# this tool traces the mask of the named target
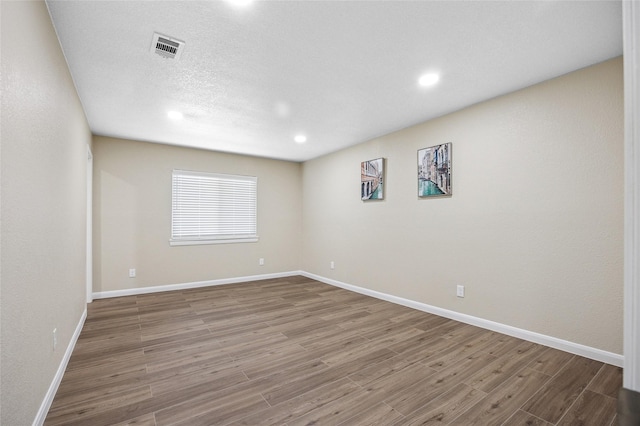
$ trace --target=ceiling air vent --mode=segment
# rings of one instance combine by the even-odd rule
[[[184,42],[173,38],[156,33],[154,35],[150,51],[155,53],[167,59],[179,59],[181,55],[184,48]]]

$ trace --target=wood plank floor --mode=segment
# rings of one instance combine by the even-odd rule
[[[616,397],[623,380],[620,368],[337,288],[301,276],[277,279],[214,287],[99,300],[89,305],[87,319],[45,423],[49,425],[72,424],[93,425],[375,425],[616,425]]]

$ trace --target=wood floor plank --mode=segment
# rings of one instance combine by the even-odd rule
[[[296,324],[302,321],[307,321],[317,317],[317,316],[303,309],[295,308],[291,308],[286,311],[275,312],[273,313],[269,313],[259,316],[264,320],[266,324],[273,327],[286,324],[288,325],[292,324]]]
[[[421,407],[406,417],[401,423],[396,423],[408,426],[427,425],[438,425],[447,424],[463,413],[468,409],[486,397],[486,393],[471,387],[463,383],[460,383],[441,395],[441,396]]]
[[[341,328],[348,330],[357,330],[362,334],[380,327],[382,325],[387,325],[392,323],[384,314],[376,313],[375,314],[369,313],[366,315],[361,315],[346,319],[344,321],[336,322]]]
[[[392,423],[403,417],[403,416],[365,390],[359,390],[349,395],[349,404],[345,404],[343,401],[337,400],[318,408],[299,418],[287,422],[287,426],[324,425],[336,425],[345,424],[360,425],[387,425]]]
[[[223,389],[231,386],[249,381],[247,377],[239,367],[230,366],[226,364],[214,364],[206,367],[200,366],[196,371],[180,370],[169,377],[157,380],[153,380],[150,384],[150,388],[153,395],[157,395],[169,392],[176,392],[194,385],[205,383],[209,383],[211,390]]]
[[[95,339],[78,341],[76,345],[77,351],[77,355],[83,355],[102,354],[132,349],[138,349],[142,347],[140,333],[139,329],[134,332],[129,332],[118,335],[113,335],[112,338],[106,339]]]
[[[140,331],[141,327],[137,320],[134,322],[121,324],[116,326],[112,325],[108,327],[107,326],[100,328],[83,328],[76,345],[86,342],[89,342],[97,340],[108,340],[116,338],[129,333],[137,333]]]
[[[390,349],[398,353],[413,352],[418,348],[429,347],[433,345],[435,341],[440,341],[447,346],[451,343],[441,337],[432,330],[430,331],[424,331],[416,335],[409,337],[391,345]],[[434,353],[442,348],[440,347],[432,348],[432,350],[428,353]]]
[[[592,382],[588,385],[587,389],[610,397],[616,399],[619,391],[622,386],[622,369],[605,363]]]
[[[574,356],[560,371],[555,377],[546,384],[540,390],[522,409],[542,419],[551,423],[556,423],[563,416],[602,367],[603,363],[576,356]]]
[[[264,409],[270,407],[259,394],[249,394],[241,396],[233,395],[229,397],[225,397],[206,399],[199,399],[196,403],[192,400],[158,411],[155,415],[157,424],[164,425],[204,426],[230,423],[233,420],[241,418],[246,412]]]
[[[323,362],[331,367],[351,362],[357,359],[368,362],[360,365],[370,365],[370,363],[377,362],[390,358],[397,354],[378,342],[365,341],[340,350],[333,351],[332,353],[326,354],[319,357]],[[378,355],[371,355],[373,354],[380,354]]]
[[[191,403],[197,405],[202,400],[216,400],[222,398],[235,398],[242,399],[248,394],[264,392],[277,387],[290,377],[301,377],[315,373],[328,367],[322,363],[314,361],[309,363],[284,370],[278,374],[245,382],[222,389],[212,389],[209,383],[198,384],[181,390],[177,392],[167,392],[136,403],[128,403],[114,409],[98,413],[82,420],[84,424],[95,426],[109,425],[152,412],[157,412],[164,409],[178,405],[180,410],[184,408],[183,404]],[[156,416],[156,421],[160,424]]]
[[[221,350],[222,346],[217,339],[205,333],[199,333],[196,335],[180,339],[172,340],[143,347],[145,358],[148,362],[153,360],[187,354],[193,351],[212,351]]]
[[[317,333],[309,344],[299,339],[291,339],[297,342],[308,351],[313,352],[316,356],[320,358],[326,355],[334,354],[338,352],[342,352],[359,345],[367,343],[369,341],[355,333],[349,333],[342,330],[334,334],[332,330],[330,334],[320,335],[319,339]],[[323,342],[323,336],[329,336],[325,342]]]
[[[520,345],[524,340],[510,336],[505,335],[501,335],[499,339],[495,342],[491,349],[486,352],[496,357],[500,357],[504,356],[512,351]]]
[[[430,367],[437,370],[441,370],[457,363],[463,360],[473,353],[486,350],[492,347],[499,338],[500,334],[491,332],[486,332],[473,335],[465,340],[460,338],[460,342],[453,345],[447,345],[446,348],[437,352],[423,361]]]
[[[98,400],[101,404],[111,399],[119,398],[123,395],[128,395],[134,389],[139,390],[133,393],[137,395],[142,394],[144,398],[149,395],[145,376],[139,376],[132,380],[123,380],[97,386],[94,385],[83,388],[74,388],[73,390],[62,393],[57,397],[51,407],[52,411],[56,412],[59,408],[92,403]]]
[[[264,346],[280,342],[288,341],[288,337],[280,332],[268,330],[259,330],[243,333],[236,336],[227,337],[218,339],[218,341],[221,346],[221,350],[225,353],[232,355],[240,354],[258,348],[263,348]]]
[[[187,332],[182,332],[161,338],[149,340],[143,342],[143,350],[148,352],[152,348],[165,346],[166,345],[173,346],[177,344],[182,344],[194,340],[194,339],[204,341],[208,340],[212,337],[208,329],[199,329]]]
[[[437,317],[437,316],[420,311],[412,309],[406,309],[401,312],[393,315],[389,317],[389,321],[396,323],[403,323],[410,327],[414,322],[422,321],[430,317]]]
[[[483,366],[493,361],[495,358],[489,354],[479,353],[470,356],[458,365],[438,372],[420,382],[385,400],[389,405],[404,415],[408,415],[430,402],[451,389],[458,384],[463,382],[474,374]]]
[[[87,322],[90,324],[97,322],[102,322],[109,321],[113,319],[117,319],[122,320],[126,318],[127,320],[132,319],[138,320],[139,312],[138,307],[134,305],[135,306],[118,307],[111,309],[106,308],[98,309],[96,308],[92,309],[88,309]]]
[[[218,374],[220,379],[210,389],[220,389],[248,381],[245,375],[240,372],[235,364],[215,359],[206,359],[198,360],[191,363],[185,363],[175,367],[161,370],[147,375],[143,382],[150,385],[154,396],[164,393],[174,391],[178,392],[184,388],[189,388],[208,382],[206,376]],[[182,379],[186,377],[194,377],[194,381],[190,381]],[[195,377],[198,374],[204,378]]]
[[[112,317],[108,319],[100,320],[90,317],[91,314],[88,313],[79,339],[81,338],[83,333],[93,331],[104,330],[117,329],[121,327],[127,327],[132,325],[139,326],[140,321],[138,315],[119,317]]]
[[[420,363],[414,362],[401,367],[394,366],[394,370],[387,370],[385,374],[378,376],[364,387],[366,390],[375,392],[381,394],[385,401],[399,396],[407,392],[411,392],[410,388],[427,380],[434,376],[435,371],[426,367]],[[383,363],[380,363],[375,366],[371,366],[374,368]]]
[[[399,355],[393,357],[380,362],[374,365],[369,366],[365,366],[357,371],[348,376],[350,379],[362,387],[366,386],[370,383],[388,376],[392,376],[412,364],[403,357]],[[418,368],[422,368],[422,366],[418,364]],[[434,373],[432,369],[430,373]]]
[[[440,352],[458,344],[455,340],[439,338],[439,337],[432,340],[422,341],[416,340],[415,345],[403,345],[402,351],[397,353],[402,355],[407,360],[413,362],[420,362],[425,364],[428,364],[431,357],[437,357]],[[398,352],[398,346],[394,344],[389,347],[393,350]]]
[[[399,413],[384,403],[379,403],[371,408],[365,409],[360,409],[355,416],[353,416],[342,422],[338,423],[338,426],[359,425],[382,426],[390,425],[404,420],[404,416]]]
[[[253,330],[268,328],[270,325],[265,322],[263,317],[253,314],[249,314],[245,317],[222,320],[209,321],[206,317],[199,316],[209,327],[211,335],[217,337],[221,337],[232,336],[236,334]]]
[[[505,356],[497,359],[485,366],[465,382],[473,387],[489,393],[505,382],[517,372],[529,364],[534,359],[547,349],[534,343],[524,341],[512,351],[505,354]]]
[[[162,356],[157,358],[147,357],[147,372],[150,374],[157,374],[166,370],[173,369],[195,363],[200,363],[205,361],[212,362],[231,362],[232,358],[221,350],[194,350],[183,353],[169,353],[168,356]]]
[[[535,425],[597,423],[612,426],[616,420],[614,407],[621,380],[621,369],[542,346],[325,284],[300,276],[99,300],[88,305],[87,318],[44,424],[85,425],[250,425],[269,424],[290,426],[301,424],[355,425],[482,424],[530,424]]]
[[[429,314],[427,314],[424,318],[412,324],[412,326],[421,330],[426,331],[432,330],[444,325],[452,325],[456,322],[447,318]],[[459,327],[463,324],[458,324]]]
[[[551,424],[526,412],[522,410],[518,410],[503,424],[506,426],[552,426]]]
[[[605,425],[609,425],[613,420],[617,412],[617,403],[615,399],[586,389],[579,397],[575,403],[557,425],[563,426],[570,425],[594,426]]]
[[[261,393],[267,402],[271,399],[270,406],[286,401],[297,395],[329,383],[344,377],[342,370],[335,369],[331,369],[319,360],[313,360],[308,362],[290,367],[277,373],[255,379],[237,387],[231,390],[239,392],[251,388],[251,390]],[[295,391],[298,385],[300,392]]]
[[[145,364],[132,364],[127,361],[119,363],[112,363],[108,365],[99,367],[88,367],[89,370],[83,369],[67,370],[56,394],[56,398],[61,398],[71,393],[84,392],[88,390],[96,389],[123,384],[134,387],[138,384],[141,385],[146,383],[147,373]],[[91,380],[86,379],[91,376]]]
[[[488,425],[499,425],[508,419],[533,395],[549,380],[549,376],[543,374],[528,368],[526,368],[505,382],[503,386],[495,390],[489,394],[481,401],[452,421],[452,425],[468,426],[475,425],[481,426]]]
[[[324,315],[319,316],[320,320],[330,323],[336,323],[347,322],[351,320],[358,319],[367,318],[371,316],[371,313],[363,309],[351,309],[345,310],[322,314]],[[317,318],[315,318],[315,322],[318,322]]]
[[[141,416],[118,423],[113,426],[156,426],[155,417],[153,413],[149,413]]]
[[[86,354],[74,352],[71,357],[67,366],[67,370],[95,368],[95,369],[99,369],[117,362],[129,361],[133,364],[138,363],[144,363],[144,352],[142,348],[137,348],[118,351],[111,351]]]
[[[300,375],[299,377],[291,378],[285,383],[280,384],[267,391],[262,393],[266,401],[272,406],[294,398],[299,395],[308,392],[313,389],[338,380],[346,376],[352,365],[343,365],[338,367],[324,369],[316,373]]]
[[[390,321],[380,326],[376,327],[365,332],[360,332],[361,336],[367,339],[375,341],[388,346],[414,337],[419,334],[423,333],[423,331],[413,327],[407,327],[402,324],[398,324]]]
[[[147,342],[154,341],[164,338],[174,338],[176,335],[185,334],[196,331],[204,330],[209,331],[208,325],[207,325],[200,321],[186,326],[181,324],[181,325],[175,328],[155,328],[150,330],[144,331],[140,334],[140,338],[143,343],[147,344]]]
[[[102,395],[89,395],[87,399],[81,400],[74,399],[69,402],[64,399],[54,401],[47,417],[45,424],[56,425],[62,425],[82,421],[87,418],[98,413],[105,412],[122,405],[150,399],[152,395],[148,386],[143,386],[135,388],[129,388],[112,393],[106,393]]]
[[[320,299],[322,300],[304,300],[295,302],[294,304],[297,308],[302,309],[307,312],[311,313],[317,316],[321,315],[327,312],[331,312],[336,309],[336,304],[332,300],[325,298]]]
[[[248,359],[245,358],[236,362],[242,370],[245,375],[250,379],[271,375],[288,367],[302,364],[319,358],[312,352],[305,350],[302,346],[295,344],[291,344],[269,352],[261,356]]]
[[[154,304],[150,303],[145,305],[138,304],[138,314],[142,322],[177,316],[191,312],[191,307],[189,303],[185,301],[174,301],[158,304]]]
[[[150,330],[157,328],[169,329],[174,328],[178,329],[190,325],[196,325],[203,324],[202,319],[196,314],[190,310],[178,315],[173,314],[169,316],[159,318],[155,318],[151,320],[143,320],[141,317],[140,324],[140,328],[143,333]]]
[[[255,412],[232,423],[235,426],[244,425],[244,426],[267,425],[281,425],[293,420],[299,418],[316,409],[325,406],[333,401],[345,399],[354,392],[362,388],[347,379],[340,379],[289,400],[260,411]]]
[[[287,329],[281,332],[288,338],[292,339],[309,336],[311,334],[316,334],[326,330],[332,330],[340,327],[336,326],[338,325],[328,322],[320,322],[312,320],[302,322],[296,323],[294,327],[287,327]],[[281,327],[276,326],[272,328],[275,330],[281,330]]]
[[[529,367],[537,371],[541,372],[550,376],[554,376],[556,374],[573,358],[572,354],[552,348],[547,348],[545,352],[544,352],[531,363]]]

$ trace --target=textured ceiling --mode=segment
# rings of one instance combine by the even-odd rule
[[[622,54],[621,1],[470,1],[466,2],[398,1],[257,1],[244,8],[222,1],[89,1],[50,0],[46,1],[91,128],[95,134],[289,160],[303,161],[385,134]],[[180,60],[165,59],[149,51],[154,31],[186,42]],[[440,83],[428,88],[418,86],[417,79],[429,70],[440,73]],[[166,115],[171,110],[183,112],[183,120],[172,120]],[[308,141],[299,145],[292,139],[298,134],[306,134]]]

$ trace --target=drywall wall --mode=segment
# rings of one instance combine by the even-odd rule
[[[622,59],[618,58],[465,109],[442,117],[303,164],[303,269],[312,274],[618,354],[622,354],[623,160],[623,86]],[[417,149],[449,142],[453,143],[452,197],[419,199],[417,195]],[[381,157],[386,158],[385,200],[364,202],[360,200],[360,162]],[[437,102],[438,87],[424,93],[425,102]],[[466,298],[456,298],[456,285],[466,285]]]
[[[287,272],[300,270],[301,210],[301,165],[297,163],[206,151],[96,136],[94,140],[94,243],[93,286],[95,292],[103,292]],[[252,243],[176,246],[169,246],[171,211],[171,177],[173,169],[258,176],[258,242]],[[136,268],[136,278],[128,278],[129,268]],[[259,258],[266,259],[263,267],[258,264]]]
[[[0,425],[26,425],[34,422],[85,308],[85,241],[87,145],[91,143],[91,135],[45,4],[41,1],[19,2],[2,2],[1,7],[2,96],[1,113],[1,248],[1,404]],[[57,349],[53,350],[53,328],[57,328]]]

